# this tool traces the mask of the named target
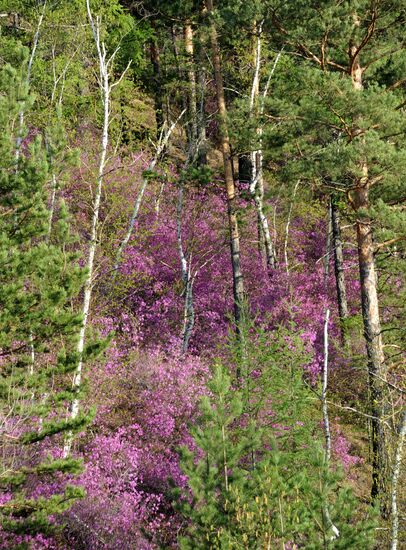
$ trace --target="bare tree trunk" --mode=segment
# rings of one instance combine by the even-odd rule
[[[324,328],[324,352],[322,378],[322,403],[323,421],[325,437],[325,466],[328,472],[329,471],[331,458],[331,433],[329,420],[327,396],[328,386],[328,373],[329,357],[328,353],[329,349],[328,336],[328,326],[330,315],[330,311],[328,308],[325,313]],[[328,505],[325,503],[323,511],[327,528],[333,532],[329,540],[334,540],[340,536],[340,533],[338,529],[333,523],[330,516]]]
[[[184,304],[181,350],[182,354],[187,353],[191,336],[193,331],[195,318],[193,299],[193,288],[194,278],[191,272],[192,256],[189,257],[189,263],[187,260],[184,251],[182,236],[182,220],[183,210],[184,188],[184,180],[181,178],[179,185],[177,207],[177,239],[181,270],[181,275],[184,286],[183,288]]]
[[[301,180],[298,180],[295,185],[293,193],[292,200],[290,205],[289,210],[287,221],[285,229],[284,254],[286,272],[287,274],[289,273],[289,269],[288,248],[289,234],[291,219],[292,212],[295,198],[296,194],[300,181]]]
[[[265,261],[265,265],[269,265],[269,259],[265,245],[266,237],[263,224],[267,224],[267,220],[263,212],[263,199],[264,193],[262,171],[262,150],[253,150],[250,154],[249,162],[250,172],[250,191],[256,207],[257,215],[258,245],[260,255]],[[254,49],[254,73],[251,90],[249,108],[250,117],[254,117],[258,115],[258,102],[260,78],[262,40],[262,32],[263,20],[258,25],[254,21],[254,33],[257,37],[256,45]],[[257,126],[257,134],[262,134],[261,129]],[[270,236],[268,227],[268,236]]]
[[[196,80],[194,64],[194,55],[193,32],[191,21],[187,20],[184,26],[184,33],[185,47],[187,62],[188,86],[188,106],[190,130],[190,139],[189,148],[194,147],[198,139],[197,120],[197,103]]]
[[[159,48],[155,39],[156,38],[152,38],[150,42],[150,57],[153,69],[153,76],[154,88],[153,92],[155,107],[155,113],[157,129],[157,135],[160,131],[164,124],[164,96],[162,86],[162,78]]]
[[[348,340],[347,336],[346,321],[348,317],[348,309],[344,271],[344,266],[342,242],[341,236],[340,217],[335,197],[331,197],[332,232],[333,239],[334,261],[334,266],[336,283],[337,299],[340,323],[341,337],[343,345],[346,345]]]
[[[222,74],[221,69],[220,51],[218,46],[217,33],[214,22],[210,21],[210,35],[215,84],[216,88],[218,109],[220,118],[220,134],[222,151],[224,166],[224,173],[227,193],[231,256],[233,276],[234,312],[237,332],[239,332],[243,318],[244,289],[240,258],[240,243],[237,214],[236,213],[236,199],[229,137],[227,123],[227,115]],[[206,0],[206,6],[210,18],[213,11],[213,4],[212,0]]]
[[[361,292],[361,298],[363,321],[367,352],[372,422],[372,465],[373,469],[372,476],[372,497],[383,499],[386,493],[386,475],[387,465],[386,436],[383,421],[385,407],[386,371],[381,332],[381,328],[377,290],[372,230],[371,221],[361,217],[357,219],[357,235]],[[367,207],[367,188],[359,188],[354,193],[356,200],[361,201],[359,208]]]
[[[73,421],[79,414],[79,399],[78,394],[81,387],[82,379],[83,355],[86,331],[90,309],[93,284],[94,268],[94,262],[97,245],[97,240],[99,221],[99,214],[101,199],[103,179],[104,177],[109,136],[110,95],[112,89],[121,79],[114,84],[109,83],[109,69],[118,50],[115,51],[111,57],[107,58],[105,46],[100,40],[100,23],[99,18],[93,19],[90,8],[89,0],[86,1],[88,16],[97,51],[99,64],[99,83],[101,91],[104,114],[98,174],[93,202],[93,212],[87,263],[87,277],[85,281],[82,314],[83,318],[77,346],[79,360],[73,376],[73,388],[75,395],[68,412],[70,417]],[[65,439],[63,453],[64,458],[69,456],[73,440],[73,434],[70,430]]]
[[[404,440],[406,433],[406,411],[403,411],[401,418],[400,426],[393,467],[392,482],[392,492],[391,497],[392,511],[392,531],[391,550],[397,550],[398,546],[399,515],[397,503],[397,490],[401,467]]]
[[[325,467],[328,474],[331,460],[331,433],[329,417],[327,396],[328,390],[329,349],[329,329],[330,309],[326,308],[325,313],[323,332],[323,358],[322,381],[322,392],[321,396],[323,423],[325,438]],[[332,215],[331,206],[329,204],[326,237],[326,251],[324,259],[324,287],[326,300],[328,296],[328,282],[330,267],[331,239],[332,221]],[[330,540],[338,538],[340,534],[336,526],[332,523],[327,502],[323,506],[324,521],[327,529],[333,531]]]
[[[250,191],[256,207],[257,215],[258,237],[260,253],[265,259],[266,267],[274,269],[276,265],[276,257],[272,240],[270,233],[268,220],[263,210],[264,187],[263,170],[262,136],[263,132],[262,121],[260,121],[257,129],[257,133],[259,140],[259,148],[250,154],[250,166],[251,170],[250,185]],[[261,54],[262,22],[256,27],[257,41],[255,52],[255,68],[250,97],[250,115],[254,117],[256,106],[258,102],[260,79]],[[264,111],[264,101],[268,91],[271,78],[278,62],[281,54],[279,53],[269,76],[262,96],[260,99],[259,110],[257,114],[261,117]]]
[[[324,355],[323,362],[322,385],[322,398],[323,420],[325,436],[325,460],[327,465],[329,465],[331,457],[331,435],[328,411],[327,397],[328,383],[328,326],[330,314],[330,310],[328,308],[325,313],[324,328]]]
[[[387,512],[387,443],[383,420],[385,414],[386,370],[382,339],[374,255],[372,220],[360,214],[363,209],[367,209],[369,205],[369,192],[371,183],[369,177],[367,164],[363,162],[361,166],[362,175],[359,179],[353,192],[352,203],[357,215],[356,223],[361,293],[361,300],[364,330],[368,361],[370,400],[370,410],[372,418],[372,485],[371,494],[373,499],[379,499],[381,504],[381,513],[385,516]],[[362,73],[356,46],[351,44],[349,50],[351,61],[351,77],[354,89],[363,92]]]

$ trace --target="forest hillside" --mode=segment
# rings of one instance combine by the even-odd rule
[[[400,550],[406,547],[405,471],[402,457],[406,426],[405,402],[406,144],[406,8],[401,0],[80,0],[0,0],[0,549],[67,550],[243,549]]]

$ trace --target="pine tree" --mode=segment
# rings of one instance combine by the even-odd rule
[[[390,416],[387,379],[392,361],[385,355],[381,309],[378,284],[380,262],[378,252],[394,246],[402,247],[404,242],[405,216],[398,203],[405,195],[404,180],[401,175],[406,167],[404,107],[404,42],[401,29],[405,21],[403,4],[395,0],[370,1],[362,0],[354,3],[328,1],[320,9],[311,2],[302,2],[299,11],[295,4],[275,3],[272,13],[277,44],[285,46],[288,60],[277,91],[278,98],[270,101],[268,116],[271,123],[268,127],[274,162],[278,161],[281,174],[293,181],[299,178],[310,185],[318,184],[325,194],[342,194],[348,204],[346,214],[356,229],[363,324],[366,349],[366,360],[369,377],[369,412],[372,418],[372,498],[382,500],[382,513],[388,514],[384,496],[388,494],[388,453],[391,440],[384,425]]]
[[[355,500],[348,489],[338,487],[339,475],[327,472],[315,422],[315,410],[311,393],[303,381],[302,362],[308,360],[299,339],[292,336],[293,328],[289,332],[283,329],[271,337],[261,330],[254,332],[250,329],[245,335],[246,356],[240,369],[251,365],[250,372],[244,372],[243,383],[237,388],[233,387],[227,370],[221,363],[217,363],[208,386],[208,395],[203,399],[200,419],[192,429],[193,447],[182,450],[182,469],[188,477],[190,492],[185,491],[180,507],[188,524],[184,535],[180,540],[181,548],[283,548],[290,544],[308,548],[354,549],[371,547],[372,521],[358,523],[354,520]],[[337,538],[331,528],[332,521],[338,528],[341,535]],[[234,357],[242,356],[237,351]]]
[[[44,148],[39,139],[24,133],[20,153],[16,156],[16,140],[20,131],[15,122],[20,112],[26,112],[32,107],[33,98],[29,95],[26,76],[27,62],[27,49],[15,46],[15,59],[20,62],[15,68],[9,65],[1,66],[0,77],[0,338],[1,373],[0,378],[1,458],[0,483],[3,493],[0,509],[0,524],[2,531],[25,535],[48,532],[53,529],[50,520],[69,507],[83,492],[81,488],[68,483],[72,476],[81,471],[81,462],[73,458],[61,459],[62,436],[67,430],[80,431],[90,419],[89,414],[80,415],[74,421],[65,419],[66,404],[72,399],[72,391],[66,375],[76,367],[77,355],[74,350],[82,320],[73,307],[74,300],[82,287],[85,271],[79,267],[77,255],[72,252],[68,213],[63,202],[59,202],[51,236],[49,236],[49,214],[47,206],[48,167]]]

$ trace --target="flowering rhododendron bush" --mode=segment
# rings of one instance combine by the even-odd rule
[[[399,549],[404,541],[400,495],[404,491],[402,455],[405,429],[403,378],[405,339],[405,146],[404,9],[398,0],[343,2],[258,2],[154,0],[2,1],[0,18],[0,548],[65,550],[246,549],[266,548],[344,550]]]
[[[86,496],[65,515],[66,533],[71,544],[94,548],[147,548],[176,546],[176,534],[183,522],[173,505],[173,486],[186,487],[187,479],[180,468],[178,448],[191,443],[189,428],[198,416],[199,397],[205,394],[212,356],[228,355],[225,347],[232,308],[229,279],[230,269],[227,244],[221,222],[226,208],[223,194],[217,182],[207,184],[202,190],[191,185],[186,195],[183,223],[184,248],[192,255],[193,268],[198,271],[194,287],[195,322],[189,352],[186,356],[180,353],[183,301],[177,238],[176,213],[177,188],[173,181],[167,184],[166,199],[156,212],[156,197],[159,187],[152,182],[146,192],[142,208],[125,252],[115,286],[110,285],[111,256],[117,241],[106,243],[106,264],[99,276],[98,315],[94,323],[101,335],[113,334],[105,359],[89,367],[90,403],[97,408],[94,427],[78,441],[78,450],[87,468],[78,481],[86,488]],[[292,268],[288,273],[283,263],[270,277],[264,266],[255,240],[250,237],[256,231],[255,219],[248,202],[242,201],[245,223],[242,234],[243,252],[242,260],[247,269],[246,281],[254,320],[271,331],[280,324],[294,322],[311,361],[302,365],[310,383],[316,385],[323,359],[323,313],[325,308],[334,304],[334,275],[330,265],[327,290],[325,294],[325,271],[322,254],[325,243],[325,223],[317,211],[296,219],[289,237],[296,247],[288,247]],[[339,429],[334,428],[333,453],[346,469],[360,460],[351,455],[351,446]],[[132,205],[119,193],[129,188],[129,182],[115,180],[115,188],[111,190],[112,218],[123,216],[122,210]],[[340,369],[347,359],[339,349],[332,349],[333,369]],[[349,287],[350,304],[356,311],[358,287]],[[338,325],[333,315],[330,330],[338,338]],[[347,261],[351,269],[352,256]]]

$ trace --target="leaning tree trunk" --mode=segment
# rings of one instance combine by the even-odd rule
[[[340,221],[340,216],[335,197],[331,197],[331,204],[332,230],[334,257],[334,265],[336,284],[337,298],[340,323],[341,337],[343,345],[347,345],[348,337],[346,326],[346,321],[348,317],[348,308],[344,270],[343,250],[342,245]]]
[[[213,20],[210,24],[210,35],[214,76],[217,98],[218,109],[220,118],[220,135],[227,195],[230,236],[231,260],[232,264],[233,278],[234,312],[237,332],[239,332],[243,318],[243,309],[244,289],[240,258],[240,244],[238,224],[236,209],[236,199],[229,137],[227,123],[227,114],[224,93],[224,89],[221,66],[220,54],[217,37],[217,32]],[[206,5],[209,17],[213,10],[213,4],[212,0],[206,0]]]
[[[387,444],[384,426],[386,383],[386,369],[381,332],[381,327],[377,286],[377,278],[375,266],[372,220],[363,213],[369,206],[369,194],[371,183],[367,163],[363,161],[360,167],[362,175],[358,180],[353,191],[352,202],[357,216],[356,223],[363,323],[367,352],[370,396],[372,462],[372,484],[371,495],[374,500],[380,499],[381,513],[385,516],[387,512]],[[357,46],[351,44],[349,49],[350,59],[350,71],[354,89],[362,93],[363,87],[362,76],[363,72],[360,64]]]

